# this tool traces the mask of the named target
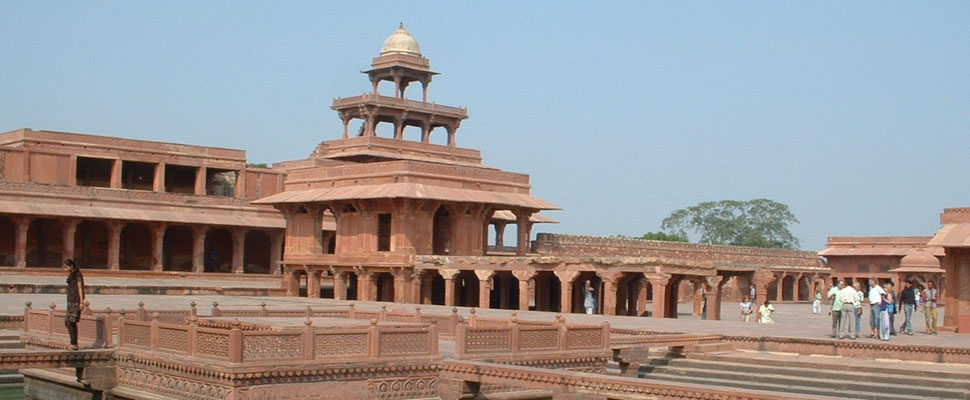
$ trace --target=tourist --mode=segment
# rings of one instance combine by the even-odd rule
[[[827,298],[832,300],[832,307],[830,313],[832,317],[832,333],[831,337],[834,338],[840,333],[841,329],[840,325],[842,321],[842,317],[841,313],[843,308],[843,303],[840,298],[840,289],[844,287],[845,282],[841,280],[837,284],[833,284],[828,293]]]
[[[884,341],[888,341],[890,336],[891,329],[890,328],[890,316],[893,301],[891,297],[893,296],[889,286],[887,283],[883,289],[883,293],[879,309],[879,322],[878,330],[879,338]]]
[[[590,282],[587,280],[587,284],[584,288],[584,295],[585,297],[584,302],[584,306],[588,315],[591,315],[595,313],[597,309],[597,302],[595,297],[593,293],[594,288],[590,286]]]
[[[80,269],[72,259],[67,259],[64,263],[64,269],[69,272],[66,282],[67,284],[67,307],[65,317],[65,324],[69,335],[71,350],[78,350],[78,323],[80,319],[80,314],[84,306],[85,295],[84,292],[84,281]]]
[[[741,318],[743,322],[750,322],[751,316],[754,310],[753,308],[753,304],[750,300],[746,295],[740,305]]]
[[[926,287],[923,291],[923,310],[925,314],[926,326],[927,334],[931,334],[934,335],[938,333],[936,329],[938,315],[937,312],[937,300],[938,292],[933,281],[927,281]]]
[[[878,336],[880,325],[880,310],[885,292],[879,284],[877,280],[874,278],[869,280],[869,285],[868,298],[870,306],[871,315],[870,316],[870,333],[869,338],[874,338]]]
[[[819,290],[819,288],[817,284],[814,291],[815,293],[815,298],[813,304],[813,314],[820,314],[821,312],[821,304],[822,296]]]
[[[862,286],[860,282],[856,281],[852,285],[856,292],[856,298],[853,304],[855,320],[855,331],[857,335],[861,335],[861,324],[863,312],[863,308],[862,304],[865,296],[862,290]]]
[[[898,298],[894,290],[894,283],[891,281],[886,283],[885,288],[887,295],[889,299],[888,314],[888,320],[890,335],[894,336],[896,335],[895,322],[895,316],[898,311]]]
[[[837,333],[839,339],[843,339],[847,336],[851,339],[856,339],[859,329],[853,330],[853,318],[857,319],[854,303],[858,300],[857,292],[853,286],[847,286],[844,281],[839,281],[839,290],[835,298],[841,306],[840,314],[841,318],[839,325],[839,330]],[[837,313],[833,310],[833,314]]]
[[[759,309],[759,313],[761,314],[760,322],[763,323],[769,324],[774,322],[772,315],[774,311],[773,307],[768,299],[766,299],[763,304]]]
[[[899,330],[901,332],[909,335],[913,335],[912,319],[912,315],[915,308],[918,297],[913,289],[912,281],[906,281],[902,290],[900,291],[899,300],[903,307],[905,320]]]
[[[751,301],[756,301],[756,289],[754,285],[752,284],[749,289],[749,297]]]

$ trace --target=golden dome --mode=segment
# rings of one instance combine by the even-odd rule
[[[380,53],[381,56],[392,54],[403,54],[421,57],[420,49],[417,41],[405,30],[402,22],[399,29],[396,31],[386,39]]]

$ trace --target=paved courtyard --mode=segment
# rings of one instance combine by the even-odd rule
[[[732,335],[769,336],[829,339],[832,318],[827,316],[825,307],[820,315],[811,314],[811,304],[776,304],[775,324],[744,323],[739,320],[736,305],[732,303],[722,305],[722,315],[726,320],[718,321],[707,321],[690,315],[692,304],[682,303],[679,308],[679,319],[672,319],[574,314],[565,314],[567,321],[590,323],[601,323],[606,320],[614,327],[633,328],[692,333],[716,333]],[[88,299],[95,308],[105,308],[133,310],[141,300],[151,309],[185,309],[193,301],[197,303],[201,313],[206,314],[214,301],[218,301],[221,308],[255,308],[265,301],[269,307],[288,308],[344,306],[350,303],[361,309],[376,309],[385,304],[389,309],[414,307],[416,305],[373,302],[345,301],[291,297],[260,297],[204,295],[171,296],[157,295],[89,295]],[[914,315],[915,335],[892,336],[890,343],[970,347],[970,341],[967,336],[946,332],[934,336],[925,334],[924,314],[918,311]],[[62,309],[65,305],[65,296],[61,294],[0,294],[0,315],[22,314],[25,302],[30,300],[35,308],[45,308],[53,301]],[[516,313],[519,319],[538,320],[552,320],[557,313],[543,312],[521,312]],[[476,309],[479,316],[509,318],[514,310]],[[450,312],[450,308],[443,306],[421,305],[423,312],[443,314]],[[862,334],[868,334],[868,312],[864,316]],[[469,314],[470,308],[459,307],[459,313],[465,317]],[[897,327],[903,322],[900,318],[897,322]],[[877,341],[863,338],[860,341]]]

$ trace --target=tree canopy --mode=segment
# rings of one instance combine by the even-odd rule
[[[789,225],[800,223],[786,205],[767,199],[755,199],[748,201],[724,200],[716,202],[705,202],[683,209],[678,209],[662,221],[661,229],[669,234],[687,237],[689,231],[700,235],[699,243],[776,248],[797,249],[801,243],[789,230]]]
[[[686,236],[679,235],[675,233],[668,233],[661,231],[656,232],[649,232],[637,238],[639,239],[648,240],[668,241],[683,242],[688,242]]]

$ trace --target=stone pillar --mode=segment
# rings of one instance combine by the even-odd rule
[[[707,277],[703,283],[707,285],[706,286],[707,320],[720,320],[721,298],[722,285],[724,281],[723,276],[716,275]]]
[[[438,270],[445,282],[445,306],[455,306],[456,302],[455,293],[455,285],[454,278],[458,275],[460,271],[455,269],[442,269]]]
[[[448,125],[446,126],[447,136],[447,145],[450,147],[456,147],[456,143],[455,139],[456,129],[453,125]]]
[[[504,247],[504,233],[507,223],[502,221],[494,223],[495,229],[495,243],[496,251],[501,251]]]
[[[346,300],[347,296],[347,279],[348,277],[346,272],[339,271],[331,269],[333,275],[334,287],[334,300]]]
[[[321,280],[321,271],[317,270],[313,270],[307,269],[307,298],[320,298]]]
[[[618,274],[614,272],[597,271],[597,275],[601,278],[602,284],[602,291],[603,295],[602,310],[602,315],[616,315],[617,305],[617,292],[616,285],[618,278]]]
[[[313,207],[309,209],[309,214],[313,221],[313,225],[314,229],[313,234],[314,239],[311,245],[311,253],[317,255],[321,255],[326,253],[323,241],[322,219],[324,214],[324,208],[320,207]]]
[[[755,302],[754,306],[755,310],[755,320],[756,322],[760,320],[760,314],[759,307],[767,299],[768,289],[769,285],[775,280],[775,275],[769,271],[756,271],[752,279],[752,284],[755,285],[757,299],[751,299]]]
[[[933,274],[925,277],[934,280],[934,286],[937,290],[938,304],[943,304],[946,308],[942,320],[938,322],[938,328],[955,329],[959,327],[959,317],[961,306],[961,296],[963,296],[965,305],[967,295],[965,290],[961,295],[960,287],[965,285],[968,280],[967,273],[967,263],[969,254],[964,250],[957,248],[944,248],[945,254],[942,264],[944,275]],[[944,282],[940,283],[941,277]],[[961,331],[959,333],[969,333]]]
[[[163,269],[163,262],[164,236],[167,226],[162,223],[154,223],[148,225],[152,236],[152,253],[153,257],[152,264],[152,271],[157,272],[161,272]]]
[[[783,299],[783,292],[784,284],[783,286],[784,279],[787,274],[788,273],[782,272],[778,274],[776,285],[777,289],[775,302],[780,303]]]
[[[16,228],[15,249],[15,266],[18,268],[26,268],[27,241],[29,226],[33,218],[24,216],[22,217],[14,218],[15,228]]]
[[[361,270],[358,274],[357,279],[358,286],[357,291],[357,299],[364,301],[376,301],[375,297],[372,292],[373,292],[373,281],[371,275],[366,271]]]
[[[232,229],[231,231],[233,244],[232,245],[232,272],[236,274],[240,274],[244,273],[244,255],[245,239],[247,230],[243,229]],[[315,296],[319,298],[319,295]]]
[[[800,281],[802,277],[802,273],[800,273],[796,275],[795,276],[793,288],[793,302],[796,303],[799,301],[800,289]],[[895,287],[897,288],[900,286],[896,285]]]
[[[110,179],[110,188],[118,189],[122,188],[122,165],[123,161],[120,159],[115,159],[112,165],[112,169]]]
[[[165,192],[165,175],[166,163],[157,163],[155,169],[154,179],[153,186],[153,191],[160,193]]]
[[[671,278],[671,274],[661,273],[647,273],[645,275],[652,286],[653,317],[658,318],[665,318],[669,317],[666,312],[666,288],[668,283]]]
[[[394,290],[394,296],[393,301],[396,303],[410,303],[410,296],[411,288],[410,271],[403,269],[393,270]]]
[[[207,175],[206,167],[201,166],[196,169],[196,176],[194,192],[195,195],[206,195],[206,173]]]
[[[120,236],[125,224],[123,221],[110,221],[106,223],[108,230],[108,269],[114,271],[120,270]]]
[[[282,245],[283,247],[284,234],[283,230],[276,232],[270,232],[271,243],[270,254],[270,273],[274,275],[278,275],[281,273]]]
[[[75,256],[75,239],[77,226],[79,225],[79,221],[72,218],[69,218],[61,220],[61,224],[63,231],[62,260],[73,259]]]
[[[192,228],[193,240],[193,268],[192,272],[199,273],[204,272],[204,260],[205,238],[209,227],[201,226]]]
[[[645,278],[641,278],[639,281],[638,291],[637,306],[637,316],[642,316],[646,314],[646,309],[648,290],[649,281]]]
[[[475,273],[479,280],[479,296],[478,307],[485,309],[490,308],[490,292],[492,288],[492,284],[491,279],[495,271],[491,270],[475,270]]]
[[[702,278],[689,280],[692,284],[693,288],[693,309],[692,316],[702,316],[702,312],[704,299],[702,293],[702,286],[703,288]]]
[[[431,127],[428,121],[422,121],[421,130],[422,128],[421,141],[423,143],[430,143],[430,135]]]
[[[572,313],[573,300],[572,287],[574,281],[579,274],[579,271],[555,271],[553,272],[560,280],[561,293],[560,304],[561,302],[560,313]]]
[[[535,270],[519,270],[513,271],[513,275],[517,278],[519,290],[519,300],[518,309],[524,311],[529,310],[530,297],[529,294],[530,281],[534,279],[535,274]],[[539,308],[538,299],[536,299],[536,308]]]
[[[522,210],[515,211],[517,230],[517,239],[516,256],[524,256],[528,253],[529,238],[528,227],[527,227],[531,213],[530,211]]]
[[[342,138],[346,140],[349,136],[349,124],[351,120],[352,119],[342,116],[341,117],[343,125],[343,134]]]

